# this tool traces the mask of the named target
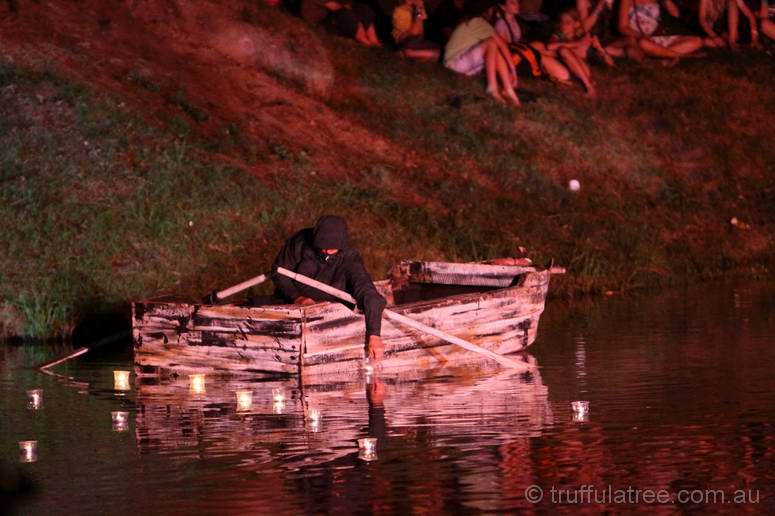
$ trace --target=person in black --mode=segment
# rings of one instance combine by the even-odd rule
[[[381,360],[383,352],[383,345],[380,337],[382,313],[387,302],[377,291],[359,253],[349,247],[346,222],[342,218],[331,215],[325,215],[319,218],[314,228],[306,228],[299,231],[288,239],[276,258],[272,268],[272,279],[277,289],[276,293],[288,302],[301,305],[307,305],[322,301],[331,301],[338,302],[339,300],[314,288],[297,282],[277,273],[277,267],[288,269],[349,293],[354,297],[365,316],[366,332],[366,350],[370,359]]]

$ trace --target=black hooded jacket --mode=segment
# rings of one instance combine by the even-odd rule
[[[348,246],[346,222],[339,217],[328,215],[320,218],[314,228],[306,228],[299,231],[288,239],[276,258],[272,268],[272,279],[277,288],[277,293],[287,301],[292,303],[300,295],[319,301],[341,301],[312,287],[297,282],[277,273],[277,267],[282,267],[352,294],[366,317],[366,335],[380,335],[382,312],[386,304],[385,300],[377,291],[370,276],[367,271],[358,252]],[[324,255],[319,249],[340,249],[336,255]]]

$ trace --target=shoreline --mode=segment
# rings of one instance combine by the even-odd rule
[[[765,55],[744,52],[728,57],[721,52],[671,68],[623,63],[614,70],[598,69],[599,99],[591,102],[577,91],[530,79],[521,86],[536,98],[517,112],[488,101],[480,83],[428,64],[409,62],[384,51],[358,48],[354,43],[320,34],[335,73],[330,97],[310,95],[301,86],[261,71],[223,65],[229,79],[262,81],[266,98],[258,99],[238,89],[225,94],[228,79],[209,87],[190,81],[164,82],[150,61],[147,75],[109,73],[85,79],[88,64],[51,60],[45,64],[0,59],[0,235],[0,334],[48,338],[68,336],[85,315],[112,311],[132,301],[170,293],[196,299],[266,270],[286,237],[328,212],[347,218],[355,243],[374,279],[402,259],[473,261],[513,255],[523,245],[537,265],[558,264],[569,270],[550,290],[550,298],[636,291],[733,275],[771,278],[775,257],[775,143],[769,130],[775,110],[775,92],[767,86],[775,74],[775,63]],[[277,23],[299,23],[282,14],[270,14]],[[581,183],[578,192],[567,188],[572,179]]]

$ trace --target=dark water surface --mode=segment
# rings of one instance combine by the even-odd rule
[[[130,354],[77,359],[54,370],[70,379],[43,375],[24,367],[61,352],[40,347],[0,347],[0,489],[5,491],[1,512],[28,514],[274,514],[325,513],[548,512],[601,511],[775,513],[775,284],[747,283],[706,285],[642,298],[611,298],[571,304],[549,303],[530,357],[540,368],[536,375],[514,375],[486,365],[383,376],[301,388],[295,383],[205,380],[205,393],[192,392],[187,378],[172,383],[136,385],[128,392],[114,391],[112,370],[132,368]],[[379,438],[376,461],[359,458],[357,439],[368,436]],[[38,440],[37,461],[22,464],[18,441]],[[43,406],[36,411],[28,407],[27,389],[43,389]],[[239,411],[235,391],[252,390],[252,405]],[[573,400],[589,401],[589,415],[575,417],[570,405]],[[128,412],[127,427],[113,423],[111,413]],[[273,389],[281,388],[286,400],[273,402]],[[317,423],[308,417],[317,409],[322,415]],[[6,493],[20,486],[23,494],[10,496]],[[642,504],[659,498],[666,504]]]

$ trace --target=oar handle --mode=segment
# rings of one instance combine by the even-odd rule
[[[238,284],[218,292],[213,295],[215,301],[219,301],[247,289],[265,282],[269,278],[268,273],[264,273],[242,282]]]
[[[313,279],[301,274],[296,273],[282,267],[277,267],[277,272],[282,275],[309,286],[311,286],[321,291],[348,302],[352,304],[357,304],[355,298],[348,293]]]
[[[127,330],[122,330],[114,334],[104,338],[97,342],[88,346],[79,348],[61,357],[33,366],[37,369],[45,372],[50,368],[57,365],[82,355],[88,352],[99,348],[105,345],[125,337],[129,337],[131,333]]]
[[[76,357],[84,354],[91,349],[87,347],[82,347],[67,355],[51,361],[38,365],[36,368],[40,370],[46,370],[54,366]]]

